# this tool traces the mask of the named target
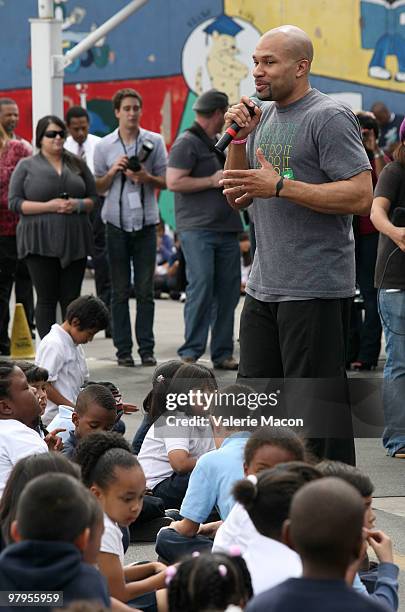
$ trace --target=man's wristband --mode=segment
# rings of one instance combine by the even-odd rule
[[[85,203],[83,199],[77,199],[77,204],[76,211],[79,215],[80,214],[86,211],[86,207]]]
[[[243,139],[239,139],[233,140],[232,139],[231,144],[237,145],[241,145],[246,143],[247,142],[247,138]]]
[[[284,185],[284,177],[280,177],[279,181],[277,182],[276,187],[275,197],[280,197],[280,192],[282,189]]]

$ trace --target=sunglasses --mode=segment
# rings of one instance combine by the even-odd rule
[[[44,136],[48,138],[53,139],[57,137],[58,136],[62,139],[64,139],[66,136],[66,132],[63,130],[49,130],[44,133]]]

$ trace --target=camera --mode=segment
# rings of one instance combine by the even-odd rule
[[[134,172],[139,172],[141,169],[141,164],[145,162],[148,158],[152,152],[154,148],[153,142],[149,140],[145,140],[139,153],[139,155],[134,155],[128,158],[127,170],[128,169]]]

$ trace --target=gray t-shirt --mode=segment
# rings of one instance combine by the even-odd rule
[[[175,193],[175,207],[176,227],[178,231],[199,229],[223,232],[242,232],[242,226],[239,213],[235,212],[229,205],[221,189],[205,189],[201,191],[188,193]],[[210,176],[223,168],[216,154],[197,136],[185,130],[177,139],[172,146],[169,157],[168,167],[180,169],[191,169],[190,176],[197,178]]]
[[[351,215],[335,215],[318,213],[285,198],[255,199],[249,211],[254,221],[257,246],[253,265],[246,289],[247,293],[260,301],[273,301],[278,296],[301,298],[344,298],[355,294],[355,279],[354,242]],[[280,174],[295,180],[313,184],[320,184],[347,179],[371,168],[361,140],[357,119],[349,108],[312,88],[308,94],[293,104],[280,108],[273,102],[261,104],[262,115],[260,124],[248,138],[247,153],[250,167],[257,167],[256,150],[261,147],[266,157]]]

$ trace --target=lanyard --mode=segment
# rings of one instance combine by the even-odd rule
[[[126,180],[127,178],[124,173],[121,173],[121,183],[119,199],[119,211],[120,229],[122,230],[124,229],[123,222],[122,201],[123,193],[125,186]],[[128,151],[119,131],[118,129],[118,136],[125,154],[128,158]],[[140,134],[139,130],[135,143],[135,151],[134,155],[137,156],[138,146],[138,141]],[[141,197],[142,205],[143,207],[143,184],[142,186],[141,193]]]

